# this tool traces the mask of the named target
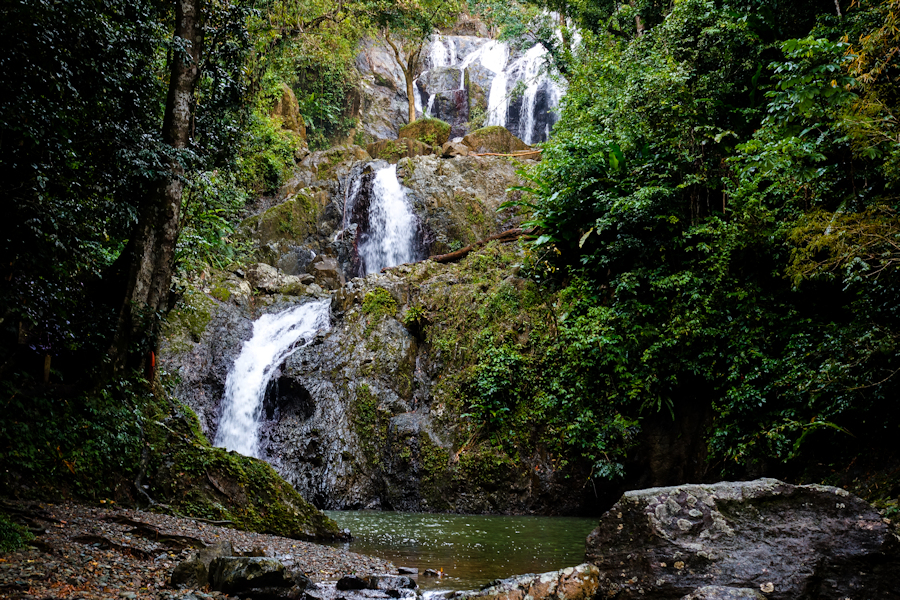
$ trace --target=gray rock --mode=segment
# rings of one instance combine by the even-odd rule
[[[766,597],[758,590],[746,588],[735,588],[715,586],[705,586],[684,597],[682,600],[765,600]]]
[[[409,577],[401,575],[391,575],[386,574],[382,575],[372,575],[365,577],[366,587],[372,590],[389,590],[414,589],[418,587],[415,581]]]
[[[209,570],[209,584],[212,589],[230,594],[248,592],[255,589],[274,588],[292,588],[295,584],[294,579],[281,562],[273,558],[265,557],[235,557],[217,557],[211,562]]]
[[[628,493],[600,519],[600,524],[587,539],[587,558],[600,569],[602,591],[623,599],[644,597],[680,599],[691,594],[721,594],[707,597],[726,597],[721,590],[703,591],[708,585],[758,590],[771,599],[900,598],[895,576],[900,570],[900,541],[871,506],[841,489],[817,485],[793,486],[770,478],[753,481],[645,489]]]
[[[437,67],[430,70],[420,76],[417,83],[420,89],[424,94],[429,95],[447,91],[459,90],[463,88],[463,74],[459,67],[453,66],[447,67]]]
[[[209,585],[209,565],[216,558],[234,555],[234,551],[231,543],[226,541],[215,544],[199,551],[187,560],[180,562],[175,568],[170,578],[170,584],[174,586],[197,587],[203,588]]]
[[[351,575],[340,578],[336,584],[337,590],[343,591],[352,590],[359,590],[366,589],[368,586],[367,581],[362,577]]]
[[[529,574],[496,581],[476,592],[465,593],[466,598],[477,598],[487,600],[521,600],[525,598],[532,600],[593,600],[599,588],[599,570],[592,564],[582,564],[575,567],[537,575]]]
[[[442,158],[451,158],[457,156],[468,156],[471,150],[463,143],[449,141],[442,145]]]
[[[336,258],[330,256],[320,255],[311,262],[308,268],[316,283],[324,289],[338,289],[346,282],[341,268]]]
[[[400,575],[417,575],[419,571],[418,572],[418,568],[410,567],[406,567],[400,566],[397,570]]]

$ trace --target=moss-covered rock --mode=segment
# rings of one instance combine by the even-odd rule
[[[299,107],[297,99],[292,89],[283,82],[280,87],[281,95],[275,99],[271,112],[272,116],[276,117],[281,120],[282,127],[297,134],[305,145],[307,141],[307,135],[305,123],[302,116],[299,111]]]
[[[474,152],[481,153],[499,153],[503,154],[527,151],[533,149],[515,136],[504,127],[500,126],[488,126],[475,131],[465,136],[462,142]]]
[[[210,446],[201,432],[196,417],[187,408],[157,415],[145,427],[146,444],[153,450],[146,464],[146,482],[150,496],[165,502],[166,506],[156,506],[166,512],[227,522],[234,527],[300,539],[335,539],[343,537],[336,524],[304,499],[265,462]]]
[[[399,133],[399,138],[407,138],[419,141],[429,146],[442,145],[448,141],[451,127],[450,124],[441,120],[432,118],[421,118],[414,122],[406,125],[400,128]]]
[[[335,523],[306,501],[266,463],[212,447],[200,429],[198,420],[192,410],[172,400],[161,385],[150,386],[138,373],[112,383],[76,393],[67,389],[63,398],[52,388],[17,389],[0,418],[0,488],[21,497],[60,500],[71,498],[83,501],[147,507],[168,514],[222,520],[232,527],[305,539],[334,539],[342,536]]]
[[[292,275],[299,275],[279,264],[279,260],[293,249],[303,244],[319,253],[327,242],[327,237],[320,229],[323,213],[331,201],[328,191],[320,188],[307,188],[298,190],[281,203],[258,215],[253,216],[243,221],[238,229],[238,235],[251,242],[256,249],[255,253],[258,260],[282,268]]]
[[[367,150],[374,158],[384,160],[392,164],[397,163],[401,158],[428,155],[433,154],[433,146],[427,144],[417,140],[408,138],[401,138],[396,140],[380,140],[368,145]]]

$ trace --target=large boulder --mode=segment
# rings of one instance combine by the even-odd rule
[[[246,271],[246,277],[255,290],[265,293],[277,293],[290,295],[305,294],[307,290],[304,284],[312,283],[312,278],[308,274],[303,278],[292,275],[286,275],[277,268],[264,263],[258,263],[248,267]]]
[[[818,485],[794,486],[772,479],[761,479],[756,481],[656,488],[629,492],[601,518],[599,526],[588,536],[586,558],[600,569],[602,593],[622,599],[651,597],[659,600],[689,598],[751,598],[750,591],[758,590],[768,599],[900,598],[895,574],[900,573],[900,540],[873,507],[842,489]]]
[[[500,209],[503,203],[516,197],[516,192],[508,192],[509,188],[522,184],[513,162],[503,158],[466,156],[459,150],[455,159],[447,161],[435,156],[426,156],[398,161],[397,175],[409,190],[418,215],[427,229],[432,232],[431,254],[441,254],[517,226],[520,220],[512,209]],[[447,147],[448,153],[452,154],[451,148]]]
[[[451,127],[449,123],[437,119],[429,118],[423,118],[415,121],[400,128],[399,137],[417,140],[431,146],[438,145],[442,145],[448,141]]]
[[[466,598],[475,598],[482,600],[593,600],[599,588],[599,570],[592,564],[583,564],[558,571],[534,575],[522,575],[496,581],[476,592],[467,592],[463,594]]]
[[[367,150],[370,155],[377,159],[384,160],[392,164],[397,163],[400,159],[433,154],[433,146],[414,139],[405,138],[401,138],[396,140],[380,140],[367,146]]]
[[[209,584],[211,589],[233,595],[258,599],[265,598],[298,598],[303,590],[313,586],[312,582],[303,574],[290,572],[278,559],[267,557],[218,557],[211,562],[209,569]]]
[[[177,587],[185,586],[195,588],[206,588],[209,584],[209,567],[213,560],[217,558],[235,555],[231,542],[225,541],[200,550],[188,559],[179,563],[175,568],[170,578],[170,585]]]
[[[469,134],[464,137],[462,142],[474,152],[479,153],[498,153],[503,154],[521,152],[532,150],[532,148],[516,137],[508,130],[501,126],[489,126],[478,130]]]

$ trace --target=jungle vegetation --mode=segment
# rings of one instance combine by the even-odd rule
[[[469,8],[509,41],[544,43],[569,90],[557,125],[520,203],[539,233],[521,273],[558,295],[557,335],[534,347],[497,346],[484,353],[472,381],[472,418],[501,433],[521,402],[533,403],[572,457],[591,462],[596,477],[620,478],[646,417],[702,406],[711,471],[724,477],[783,472],[783,466],[845,462],[868,448],[889,447],[900,431],[900,359],[898,181],[900,177],[900,0],[502,0],[470,0]],[[74,472],[64,457],[96,430],[108,449],[137,445],[113,424],[132,413],[135,383],[152,384],[157,326],[179,291],[179,273],[206,265],[224,266],[241,255],[228,236],[249,202],[276,189],[292,167],[297,144],[268,113],[284,82],[296,91],[312,149],[325,147],[352,132],[353,59],[361,37],[379,31],[433,26],[457,5],[436,0],[249,0],[128,0],[17,0],[0,6],[0,194],[4,209],[0,279],[0,385],[6,405],[0,447],[5,461],[21,446],[56,448],[58,473]],[[37,406],[72,422],[46,429],[20,426]],[[150,264],[158,280],[141,279]]]

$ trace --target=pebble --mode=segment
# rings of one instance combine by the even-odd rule
[[[12,600],[39,600],[49,598],[64,600],[224,600],[229,597],[223,593],[195,590],[179,590],[168,587],[168,580],[175,566],[194,552],[192,548],[175,548],[135,532],[134,526],[103,520],[119,517],[149,525],[165,535],[189,536],[208,544],[229,540],[237,552],[246,552],[258,548],[303,572],[314,582],[331,582],[348,575],[362,576],[397,572],[392,563],[381,559],[304,541],[231,529],[189,519],[127,509],[91,507],[74,503],[59,504],[7,503],[30,512],[45,533],[39,536],[34,545],[12,553],[0,554],[0,598]]]

